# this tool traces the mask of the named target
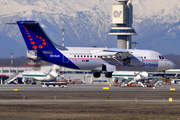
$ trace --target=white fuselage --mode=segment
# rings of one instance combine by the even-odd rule
[[[25,71],[22,73],[22,77],[25,78],[29,78],[39,81],[51,81],[55,79],[58,75],[57,73],[51,73],[53,72],[55,71],[50,71],[52,72],[48,74],[46,73],[48,72],[40,71]]]
[[[114,73],[113,71],[112,77],[115,78],[121,78],[126,80],[131,79],[133,79],[137,81],[140,80],[144,80],[148,77],[148,73],[146,72],[131,71],[115,71]]]
[[[109,67],[107,71],[138,71],[157,72],[164,71],[168,69],[171,69],[176,67],[176,65],[170,61],[164,58],[163,58],[161,54],[157,52],[149,50],[140,50],[136,49],[132,50],[133,49],[128,50],[130,54],[124,54],[119,53],[119,55],[112,55],[116,52],[101,52],[103,51],[107,49],[108,48],[86,48],[80,47],[82,48],[76,47],[67,47],[68,50],[61,51],[59,50],[64,56],[68,58],[69,59],[63,59],[62,65],[64,65],[70,63],[70,62],[76,66],[78,67],[74,69],[87,70],[98,71],[102,71],[102,65],[107,65],[105,66]],[[140,58],[142,58],[142,63],[140,64],[134,65],[128,64],[122,60],[129,57]],[[49,57],[55,58],[59,57],[57,56],[54,55]]]

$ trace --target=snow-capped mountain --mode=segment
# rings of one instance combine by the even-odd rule
[[[0,56],[3,57],[10,57],[10,52],[14,53],[15,56],[26,55],[26,47],[22,37],[19,30],[17,26],[7,25],[3,23],[9,23],[15,22],[19,20],[35,20],[39,22],[43,27],[46,32],[53,41],[60,45],[62,41],[62,33],[61,29],[64,28],[66,29],[65,34],[65,46],[99,46],[116,47],[116,36],[108,36],[108,32],[109,32],[112,26],[111,21],[111,16],[112,4],[115,3],[115,0],[51,0],[0,0],[0,40],[1,38],[0,51],[1,49]],[[139,42],[137,48],[149,49],[156,50],[164,54],[172,53],[179,54],[178,45],[179,42],[178,37],[180,37],[178,33],[180,30],[179,20],[180,16],[179,12],[180,10],[180,0],[173,0],[169,1],[159,0],[132,0],[134,8],[134,22],[133,26],[135,29],[138,35],[133,37],[133,41]]]
[[[180,33],[179,35],[180,29],[180,0],[173,0],[169,1],[159,0],[135,0],[133,1],[134,9],[134,28],[135,28],[138,35],[132,38],[135,40],[139,42],[140,43],[138,46],[139,48],[156,50],[164,54],[168,54],[170,53],[175,54],[179,54],[180,50],[178,49],[179,47],[180,39],[179,41]]]

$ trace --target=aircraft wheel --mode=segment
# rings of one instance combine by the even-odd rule
[[[166,74],[163,74],[162,77],[166,78]]]
[[[105,75],[105,77],[110,78],[112,77],[112,72],[106,72]]]
[[[101,74],[100,72],[96,72],[92,75],[96,78],[98,78],[102,75]]]

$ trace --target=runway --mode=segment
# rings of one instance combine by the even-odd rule
[[[145,92],[162,91],[170,91],[170,88],[174,88],[175,90],[170,92],[175,92],[180,91],[180,85],[176,84],[172,85],[164,85],[159,87],[155,87],[155,89],[152,88],[154,87],[125,87],[111,86],[108,90],[104,90],[103,87],[108,87],[110,86],[106,84],[102,85],[83,84],[76,84],[74,85],[71,84],[67,85],[67,88],[55,87],[43,87],[40,85],[0,85],[0,92],[10,92],[15,90],[13,89],[17,89],[17,92],[107,92],[105,91],[114,92]]]
[[[56,102],[135,102],[137,98],[138,103],[139,102],[163,102],[161,101],[168,102],[169,98],[173,98],[173,102],[180,102],[180,85],[176,84],[177,85],[169,85],[157,87],[154,90],[153,87],[122,87],[124,88],[112,86],[107,90],[106,88],[104,91],[103,87],[109,87],[109,85],[105,84],[104,85],[80,84],[75,85],[69,84],[71,85],[67,85],[67,88],[55,87],[51,88],[45,87],[40,86],[42,85],[0,85],[0,103],[23,103],[32,102],[39,103],[37,102],[43,103]],[[172,91],[169,89],[171,88],[175,89]]]
[[[109,90],[105,90],[102,88],[110,86],[106,84],[102,85],[95,85],[79,84],[77,85],[70,85],[66,88],[44,88],[39,85],[0,85],[0,106],[1,104],[0,113],[1,113],[0,117],[6,119],[10,119],[14,118],[23,119],[61,119],[64,117],[64,119],[70,119],[77,118],[73,120],[90,119],[99,119],[99,115],[103,119],[118,119],[124,117],[123,119],[127,118],[132,119],[146,119],[149,117],[155,116],[151,119],[165,119],[175,119],[179,117],[180,99],[180,85],[170,85],[153,88],[133,87],[123,87],[125,88],[111,86]],[[170,88],[175,88],[175,91],[170,91]],[[172,97],[172,101],[168,100]]]

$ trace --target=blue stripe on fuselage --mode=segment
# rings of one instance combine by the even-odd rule
[[[62,66],[74,69],[80,69],[78,67],[65,56],[59,51],[57,50],[52,50],[52,52],[53,54],[42,53],[42,51],[38,51],[38,55],[41,59],[42,60],[56,64]]]

